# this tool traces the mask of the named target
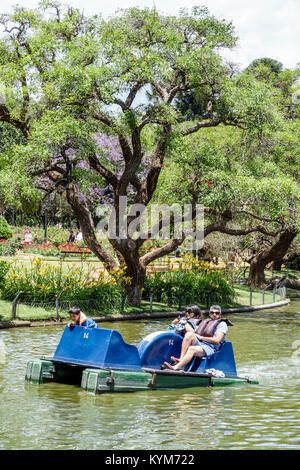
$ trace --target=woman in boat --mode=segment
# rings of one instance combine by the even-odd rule
[[[213,305],[210,309],[209,314],[210,318],[206,320],[203,320],[197,328],[195,332],[187,332],[183,339],[180,358],[171,357],[173,364],[170,364],[165,361],[163,367],[173,370],[180,370],[193,359],[194,356],[201,357],[205,356],[208,357],[212,356],[215,352],[219,350],[224,342],[228,331],[228,325],[233,325],[228,319],[222,319],[222,311],[220,305]]]
[[[187,332],[195,332],[199,324],[203,319],[203,313],[197,305],[188,305],[185,311],[185,315],[181,317],[180,315],[175,319],[173,321],[171,325],[169,325],[168,330],[180,335],[184,337]]]

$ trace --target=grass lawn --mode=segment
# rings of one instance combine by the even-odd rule
[[[17,320],[38,320],[51,319],[56,317],[56,313],[55,308],[47,309],[42,308],[37,306],[33,307],[26,305],[22,304],[18,304],[16,314]],[[12,303],[8,301],[0,300],[0,321],[12,321]]]
[[[263,296],[263,291],[260,289],[251,289],[247,286],[241,285],[235,285],[236,297],[234,304],[230,307],[248,306],[251,305],[255,306],[256,305],[269,304],[274,302],[273,291],[265,291]],[[281,300],[280,295],[276,294],[275,298],[275,302],[279,301]],[[252,291],[252,303],[250,300],[250,291]]]
[[[68,265],[77,265],[82,264],[84,269],[88,271],[92,269],[100,268],[104,266],[103,265],[100,260],[95,257],[89,257],[83,260],[79,257],[74,257],[76,256],[66,258],[62,260],[57,257],[44,256],[35,254],[26,255],[21,254],[11,257],[7,256],[2,258],[1,259],[25,266],[30,267],[33,260],[38,257],[42,262],[46,262],[52,265],[58,266],[62,262],[62,266],[67,268]]]

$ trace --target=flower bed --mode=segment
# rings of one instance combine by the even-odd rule
[[[23,243],[23,253],[39,254],[45,256],[60,256],[63,254],[68,254],[84,255],[82,254],[88,255],[92,253],[90,249],[84,246],[77,245],[68,243],[58,245],[58,246],[51,243],[44,243],[43,245],[35,244],[27,245]]]

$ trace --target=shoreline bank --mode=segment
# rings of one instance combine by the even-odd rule
[[[93,316],[92,318],[97,322],[122,321],[153,319],[164,318],[173,318],[183,313],[179,311],[175,311],[171,312],[167,312],[145,313],[135,314],[103,316]],[[22,327],[52,326],[65,325],[70,321],[58,321],[51,320],[29,321],[15,320],[17,321],[0,322],[0,329]],[[281,307],[290,303],[290,299],[287,299],[269,304],[265,304],[254,306],[227,308],[221,309],[224,314],[236,313],[251,312],[270,309],[278,307]],[[209,310],[203,310],[206,314]]]

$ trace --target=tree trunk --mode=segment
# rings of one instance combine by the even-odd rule
[[[83,236],[84,241],[87,246],[105,265],[109,269],[114,269],[118,267],[118,263],[104,248],[98,241],[96,236],[96,232],[92,216],[87,206],[81,199],[78,187],[77,187],[76,183],[70,183],[67,190],[67,200],[76,216],[80,226]]]
[[[284,257],[288,250],[292,242],[296,236],[298,232],[295,228],[288,228],[283,232],[282,232],[277,242],[270,248],[268,248],[254,256],[250,264],[250,269],[249,276],[247,284],[252,287],[260,287],[265,285],[265,275],[264,271],[266,266],[271,262],[275,261],[280,260]]]
[[[127,298],[130,304],[138,306],[141,303],[142,293],[144,287],[146,276],[146,266],[141,260],[139,253],[139,242],[132,240],[123,240],[122,243],[116,245],[116,241],[111,241],[115,246],[115,250],[118,250],[120,262],[125,264],[125,273],[124,275],[125,279],[124,286],[127,296]]]
[[[265,282],[265,277],[264,270],[267,263],[265,261],[263,256],[258,255],[254,257],[254,258],[251,262],[250,266],[249,277],[247,282],[247,286],[248,285],[252,287],[262,286]]]
[[[271,269],[275,271],[279,271],[280,273],[283,262],[283,259],[281,258],[282,259],[275,260],[273,261]]]
[[[144,287],[146,275],[146,270],[138,261],[135,265],[127,266],[126,272],[126,276],[130,277],[130,281],[126,284],[125,283],[125,288],[128,300],[131,305],[139,306],[141,302],[142,295],[142,291]]]

